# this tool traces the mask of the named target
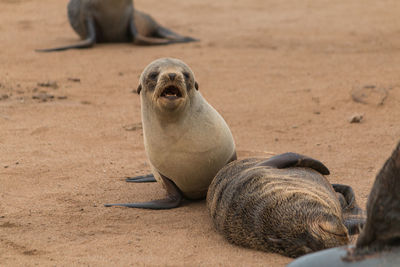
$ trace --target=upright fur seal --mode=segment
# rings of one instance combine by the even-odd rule
[[[197,41],[190,37],[182,36],[160,25],[150,16],[135,9],[132,0],[70,0],[68,7],[68,17],[70,23],[75,32],[84,40],[78,44],[54,48],[36,50],[40,52],[46,52],[59,51],[76,48],[88,48],[92,46],[96,43],[111,42],[132,42],[138,45],[160,45]]]
[[[216,173],[225,165],[236,158],[235,144],[228,125],[220,115],[202,96],[198,90],[198,84],[195,80],[192,70],[183,62],[177,59],[163,58],[154,61],[145,68],[140,78],[140,84],[137,91],[140,95],[145,149],[155,180],[163,184],[167,192],[167,198],[143,203],[117,204],[109,204],[105,206],[121,206],[154,209],[165,209],[178,207],[183,197],[189,199],[200,199],[205,197],[208,187]],[[147,176],[129,180],[135,182],[148,182],[155,181],[153,177]]]
[[[247,247],[270,252],[276,252],[291,257],[296,257],[314,251],[346,244],[350,241],[348,227],[352,233],[356,233],[359,225],[363,223],[364,219],[355,220],[354,215],[361,212],[355,201],[353,192],[350,187],[342,185],[335,185],[336,191],[324,176],[329,174],[329,170],[320,162],[308,157],[293,153],[284,153],[265,160],[251,158],[232,162],[220,170],[210,185],[207,197],[207,206],[215,228],[232,243]],[[352,219],[347,222],[343,215],[343,210],[352,215]],[[342,197],[340,202],[337,193]]]
[[[323,262],[323,266],[348,267],[400,266],[400,141],[397,146],[376,177],[373,187],[368,198],[367,207],[367,220],[364,228],[358,238],[355,247],[343,247],[330,249],[304,256],[294,261],[287,266],[292,267],[313,267],[320,266]]]

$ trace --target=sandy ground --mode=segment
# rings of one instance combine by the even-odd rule
[[[66,1],[0,0],[0,266],[54,265],[179,266],[220,265],[233,266],[282,266],[293,260],[276,254],[259,252],[231,245],[213,230],[204,201],[189,203],[175,210],[155,211],[103,207],[103,203],[143,201],[162,197],[165,193],[159,184],[125,184],[124,177],[149,172],[142,139],[139,96],[131,91],[136,89],[140,73],[147,64],[156,58],[168,56],[182,59],[193,69],[203,95],[223,116],[230,126],[236,141],[239,157],[263,156],[271,152],[278,153],[292,151],[308,155],[323,161],[331,169],[330,182],[352,185],[363,208],[376,173],[390,154],[400,136],[400,1],[340,0],[275,1],[269,0],[135,1],[136,7],[151,14],[162,24],[180,33],[201,39],[199,43],[181,44],[158,47],[139,47],[128,44],[103,44],[88,50],[76,50],[50,54],[36,53],[34,49],[75,43],[79,39],[69,26],[66,15]],[[360,123],[349,123],[350,118],[356,114],[364,116]]]

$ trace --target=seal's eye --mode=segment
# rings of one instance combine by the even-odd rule
[[[184,77],[187,79],[191,78],[190,77],[190,74],[187,72],[183,72]]]
[[[157,79],[157,78],[159,74],[158,72],[152,72],[149,74],[149,78],[153,80]]]

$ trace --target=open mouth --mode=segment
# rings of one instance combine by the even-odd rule
[[[174,100],[179,98],[183,96],[182,95],[180,91],[177,87],[173,86],[167,86],[162,92],[160,96],[166,98],[170,100]]]

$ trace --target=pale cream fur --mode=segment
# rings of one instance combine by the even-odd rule
[[[158,181],[162,182],[158,172],[171,179],[187,198],[196,199],[205,197],[208,187],[215,175],[230,159],[235,152],[235,144],[229,127],[221,116],[202,96],[199,91],[194,88],[194,75],[188,66],[181,61],[174,59],[160,59],[151,63],[143,72],[140,79],[142,88],[141,97],[141,107],[145,149],[154,175]],[[183,93],[183,100],[179,107],[176,111],[170,111],[160,108],[160,103],[155,99],[159,93],[157,86],[153,92],[147,91],[145,80],[147,75],[156,68],[160,72],[157,85],[162,77],[172,72],[178,75],[177,84],[182,87],[179,81],[184,81],[183,72],[189,72],[193,87]]]

